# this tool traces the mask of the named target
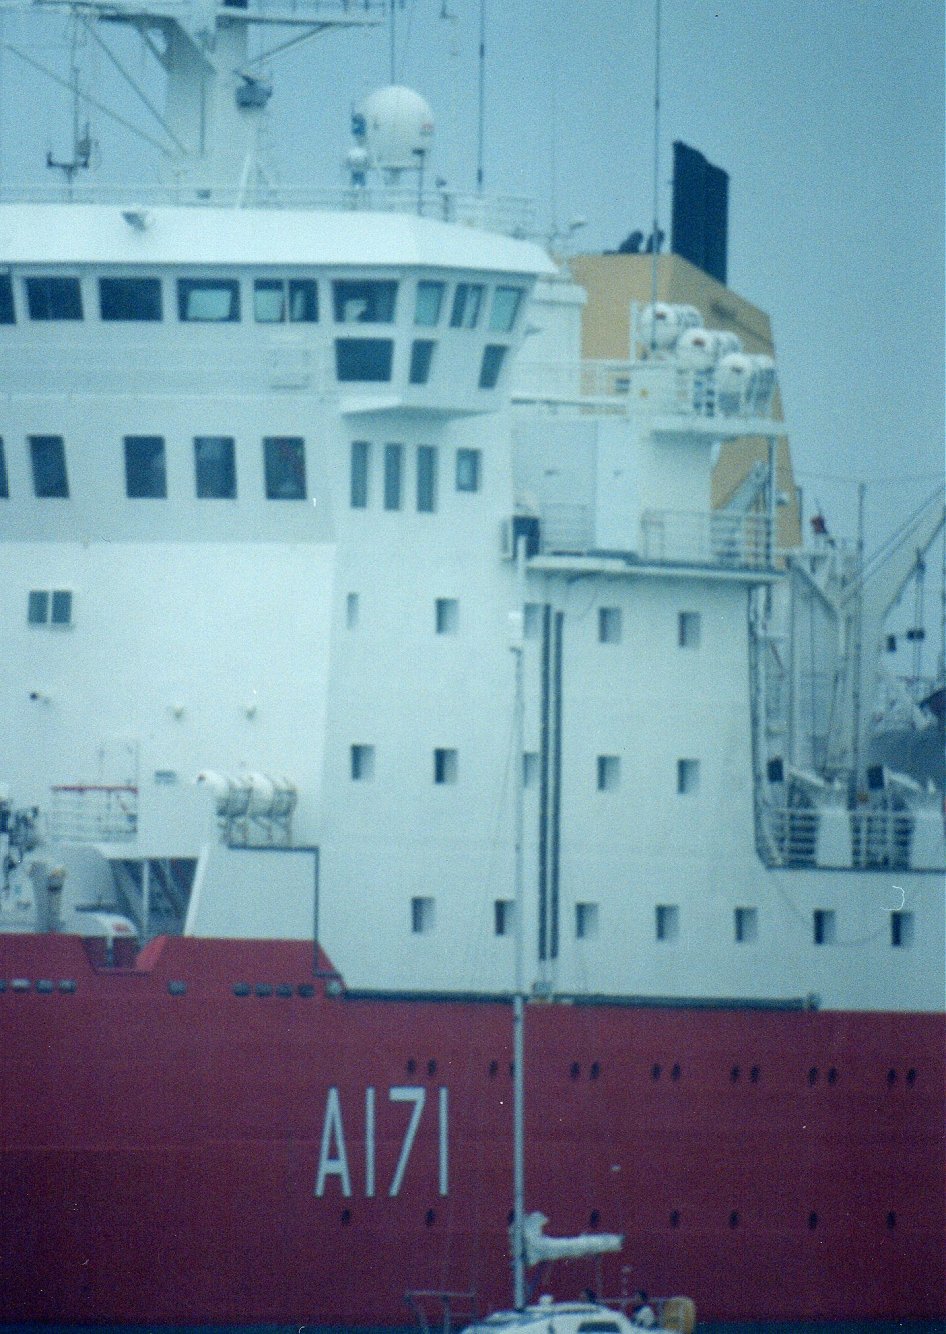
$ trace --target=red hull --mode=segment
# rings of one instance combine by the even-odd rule
[[[362,999],[299,996],[297,985],[311,980],[311,949],[303,944],[182,940],[157,941],[136,973],[96,970],[76,938],[22,936],[0,939],[0,1034],[2,1135],[0,1321],[404,1325],[406,1288],[477,1289],[482,1308],[509,1301],[506,1231],[510,1174],[510,1017],[504,1004]],[[604,1265],[604,1289],[614,1296],[627,1281],[658,1293],[687,1292],[705,1320],[946,1317],[944,1118],[944,1016],[533,1004],[529,1009],[527,1205],[547,1212],[553,1235],[596,1228],[626,1233],[625,1252]],[[551,1276],[559,1296],[572,1296],[594,1279],[590,1264],[576,1262]],[[257,984],[293,983],[292,996],[254,994]]]

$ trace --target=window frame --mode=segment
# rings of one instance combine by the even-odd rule
[[[127,499],[167,499],[167,454],[165,437],[156,435],[136,435],[123,436],[123,446],[125,469],[125,494]],[[146,477],[145,469],[153,471],[153,478],[149,485]],[[145,458],[145,452],[149,447],[153,452],[150,458]]]
[[[478,384],[480,390],[491,391],[497,387],[505,366],[508,349],[507,345],[501,344],[486,344],[483,349]]]
[[[337,278],[332,280],[332,314],[335,325],[348,327],[354,324],[389,325],[395,323],[399,283],[397,279],[359,278]],[[346,303],[356,302],[363,299],[367,302],[364,311],[359,315],[345,316]]]
[[[482,282],[463,281],[457,283],[454,292],[449,323],[450,328],[455,329],[474,330],[477,326],[485,301],[486,284]]]
[[[420,445],[416,451],[416,508],[418,513],[435,513],[437,509],[438,489],[438,446]]]
[[[427,338],[413,340],[411,346],[408,381],[410,385],[417,386],[428,385],[430,378],[436,346],[436,340]]]
[[[304,436],[263,436],[264,491],[266,500],[294,502],[305,502],[308,496],[307,483],[306,447]],[[288,477],[292,481],[295,472],[294,483],[289,490],[279,490],[276,483],[283,477]],[[287,452],[291,449],[292,458]]]
[[[28,436],[34,497],[38,499],[69,499],[70,493],[64,436],[59,435],[36,434]],[[52,485],[40,486],[40,478],[37,470],[38,464],[41,468],[50,462],[51,457],[44,462],[39,455],[39,451],[45,448],[51,450],[56,447],[55,471],[56,475]]]
[[[159,323],[163,321],[164,308],[163,283],[161,278],[153,275],[141,276],[103,275],[98,278],[99,318],[101,323]],[[128,294],[133,286],[146,289],[150,294],[150,300],[146,300],[139,309],[145,313],[128,313],[134,304],[127,301]],[[118,298],[112,310],[121,309],[127,313],[106,313],[106,289],[112,292],[109,303]],[[125,297],[118,297],[121,290],[125,292]]]
[[[201,500],[233,500],[237,498],[237,486],[235,440],[233,436],[201,435],[193,437],[195,478],[195,497]],[[224,463],[209,464],[205,460],[203,465],[205,474],[202,482],[200,451],[200,446],[215,444],[224,446]],[[219,466],[229,484],[228,489],[224,491],[207,489],[206,469]]]
[[[455,488],[457,492],[470,494],[479,492],[481,488],[482,466],[482,449],[461,447],[456,449],[455,468]],[[467,467],[471,471],[465,476]]]
[[[182,276],[177,278],[176,283],[178,321],[184,323],[206,324],[215,325],[241,323],[241,284],[238,278],[211,277],[195,278]],[[188,314],[189,298],[200,291],[230,293],[229,313],[225,316]]]
[[[82,294],[81,279],[74,275],[48,274],[24,274],[28,319],[33,322],[57,322],[61,321],[80,322],[84,320],[84,308]],[[45,304],[45,310],[40,308]]]

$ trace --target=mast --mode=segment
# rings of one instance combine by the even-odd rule
[[[525,539],[521,535],[516,541],[516,621],[512,646],[515,657],[514,752],[514,833],[515,841],[514,888],[515,964],[513,1012],[513,1302],[516,1310],[523,1310],[525,1303],[524,1210],[524,1029],[525,1001],[524,978],[524,882],[523,865],[524,799],[522,765],[524,745],[524,641],[523,634],[525,563]]]

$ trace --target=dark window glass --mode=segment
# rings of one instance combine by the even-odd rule
[[[417,452],[417,508],[419,512],[432,512],[436,509],[437,473],[437,448],[428,446],[419,446]]]
[[[368,502],[369,474],[370,443],[362,441],[354,441],[351,448],[350,487],[350,498],[351,508],[366,509]]]
[[[478,491],[480,486],[480,469],[481,451],[474,449],[458,449],[456,456],[456,491],[474,492]]]
[[[389,339],[338,339],[335,343],[337,378],[341,382],[386,382],[391,380],[393,352],[393,341]]]
[[[28,597],[28,623],[34,625],[47,623],[49,615],[49,592],[45,590],[30,590]]]
[[[158,278],[101,278],[99,286],[101,320],[106,321],[160,321],[162,317],[162,302],[161,283]]]
[[[79,320],[83,318],[80,286],[78,278],[44,276],[26,278],[28,312],[32,320]]]
[[[402,481],[403,447],[398,444],[387,444],[384,450],[384,509],[394,511],[400,510],[402,501]]]
[[[490,389],[495,388],[502,368],[507,348],[501,345],[487,345],[484,349],[478,386],[482,389]]]
[[[51,625],[71,625],[72,592],[68,590],[53,590],[51,604]]]
[[[292,279],[287,282],[282,279],[257,279],[254,284],[254,317],[257,322],[272,323],[285,322],[318,322],[318,295],[316,281],[309,279]]]
[[[415,340],[412,344],[409,378],[411,384],[426,384],[429,378],[435,344],[433,340]]]
[[[37,498],[68,498],[69,491],[63,438],[59,436],[30,436],[29,440],[34,489]]]
[[[391,323],[394,319],[397,283],[392,281],[338,280],[333,283],[334,316],[337,323]]]
[[[126,481],[126,493],[129,498],[166,498],[167,491],[166,480],[165,441],[161,436],[132,436],[124,438]]]
[[[318,322],[318,295],[316,281],[308,279],[290,279],[289,284],[289,322]]]
[[[12,282],[8,274],[0,274],[0,324],[15,324],[15,317]]]
[[[458,328],[473,329],[477,324],[484,294],[484,285],[477,283],[458,283],[455,291],[450,320],[451,327]]]
[[[233,438],[218,436],[194,437],[196,490],[197,498],[219,498],[232,499],[236,497],[235,443]]]
[[[9,498],[8,479],[3,442],[0,438],[0,498]]]
[[[264,439],[264,456],[266,495],[270,499],[304,500],[306,496],[305,448],[303,439],[292,437],[270,437]]]
[[[178,279],[178,311],[180,320],[190,322],[237,322],[240,318],[239,281],[230,279],[183,279]]]

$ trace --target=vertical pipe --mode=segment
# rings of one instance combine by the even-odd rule
[[[141,945],[147,944],[150,936],[150,860],[145,858],[142,865],[142,922]]]
[[[653,164],[653,236],[651,275],[651,295],[652,307],[657,304],[658,272],[658,226],[659,204],[659,143],[660,121],[660,41],[661,19],[661,0],[655,0],[655,55],[654,78],[654,141]],[[656,348],[656,320],[651,320],[651,351]]]
[[[515,1310],[522,1310],[525,1305],[524,1222],[524,864],[523,852],[524,800],[522,765],[524,742],[524,640],[520,632],[515,645],[514,763],[515,822],[514,909],[515,941],[515,972],[513,1028],[514,1096],[513,1119],[513,1292]],[[516,592],[518,614],[523,616],[525,568],[525,538],[519,536],[516,547]]]
[[[477,193],[482,194],[484,186],[484,147],[485,125],[485,0],[480,0],[479,11],[478,83],[478,120],[477,143]]]

